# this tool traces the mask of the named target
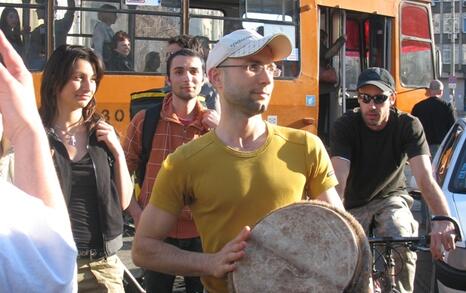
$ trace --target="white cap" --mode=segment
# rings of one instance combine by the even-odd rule
[[[286,58],[291,53],[292,47],[291,41],[289,39],[285,34],[279,33],[271,35],[263,36],[253,30],[247,29],[240,29],[233,32],[222,37],[209,53],[206,64],[206,72],[208,72],[219,65],[228,58],[238,58],[252,55],[258,52],[268,45],[271,49],[273,54],[273,61],[278,61]]]

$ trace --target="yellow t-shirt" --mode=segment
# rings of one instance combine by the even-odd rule
[[[337,181],[327,153],[320,139],[309,132],[267,124],[268,136],[263,146],[253,152],[244,152],[231,149],[221,142],[213,131],[180,147],[165,160],[154,185],[150,202],[157,207],[175,215],[179,214],[186,203],[192,208],[193,217],[201,237],[204,252],[212,253],[218,251],[238,234],[245,225],[252,226],[267,214],[276,209],[308,197],[314,198],[322,192],[336,185]],[[228,292],[226,279],[218,279],[210,276],[201,278],[209,293]]]

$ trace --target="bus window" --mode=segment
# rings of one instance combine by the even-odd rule
[[[0,23],[2,30],[10,41],[20,54],[25,62],[29,69],[36,70],[40,70],[45,63],[47,50],[46,45],[46,34],[47,30],[44,24],[45,20],[45,8],[43,0],[31,1],[30,4],[24,4],[19,0],[8,0],[4,2],[0,0]],[[13,14],[19,16],[13,23],[6,23],[6,16],[9,14]]]
[[[361,29],[359,21],[355,19],[347,18],[346,23],[346,32],[347,40],[346,45],[345,60],[345,64],[346,88],[350,90],[356,90],[357,80],[359,75],[361,71],[361,35],[360,31]]]
[[[390,20],[384,17],[378,16],[372,16],[364,22],[365,43],[366,47],[365,62],[366,67],[378,67],[387,68],[387,56],[386,51],[388,50],[387,46],[388,42],[387,40],[390,35],[388,33],[391,22]]]
[[[206,37],[211,41],[217,41],[224,35],[223,31],[224,25],[223,19],[205,18],[191,17],[189,23],[189,33],[194,36],[202,36]],[[224,17],[223,11],[208,9],[190,8],[190,15],[202,15],[212,17]]]
[[[29,25],[30,21],[28,16],[30,10],[19,7],[11,6],[6,7],[0,7],[0,28],[18,53],[24,58],[26,51],[26,45],[28,41],[30,29]]]
[[[112,43],[112,38],[116,32],[122,31],[128,34],[131,48],[127,58],[133,66],[132,70],[136,73],[148,72],[152,74],[161,74],[165,72],[165,67],[166,55],[164,51],[167,39],[173,36],[181,34],[181,5],[179,0],[163,2],[161,6],[127,5],[116,2],[94,1],[81,1],[77,8],[75,20],[67,37],[67,43],[82,45],[94,48],[96,52],[108,66],[116,45]],[[62,14],[67,12],[67,7],[59,6],[57,12]]]
[[[298,76],[299,72],[299,37],[298,1],[294,0],[277,0],[261,1],[257,0],[239,1],[230,1],[227,6],[220,1],[209,1],[209,10],[202,5],[206,5],[201,1],[192,0],[190,3],[190,18],[189,33],[192,35],[201,35],[209,38],[211,42],[215,42],[222,36],[235,30],[245,28],[255,30],[264,35],[280,32],[285,33],[291,40],[294,45],[294,49],[291,55],[285,60],[277,64],[282,70],[282,78],[293,78]],[[219,10],[212,10],[211,6],[216,8]]]
[[[346,32],[347,38],[345,58],[346,78],[346,88],[351,91],[355,91],[358,77],[362,69],[370,67],[378,67],[387,68],[387,49],[389,45],[388,40],[390,36],[387,29],[391,23],[389,19],[382,16],[348,13],[346,24]]]
[[[431,35],[429,21],[429,14],[426,6],[415,5],[410,3],[403,3],[401,15],[401,30],[400,69],[401,81],[404,86],[413,87],[426,87],[433,78],[433,61]]]
[[[56,48],[62,45],[67,43],[67,36],[73,24],[75,16],[75,10],[74,12],[75,4],[75,0],[57,0],[57,9],[54,16],[54,47]]]
[[[48,53],[47,38],[48,29],[47,26],[47,1],[43,0],[35,0],[41,7],[37,7],[33,16],[38,18],[32,22],[38,24],[34,27],[32,27],[29,37],[25,57],[26,65],[31,71],[42,70],[45,64]],[[74,10],[70,9],[71,10],[62,10],[59,14],[56,9],[54,16],[54,40],[56,47],[65,44],[67,35],[70,30],[74,20]],[[75,4],[74,0],[64,0],[64,3],[58,3],[56,0],[53,4],[57,6],[62,4],[65,8],[68,7],[74,8]]]

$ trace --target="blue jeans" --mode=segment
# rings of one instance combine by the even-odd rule
[[[147,293],[170,293],[172,292],[175,276],[152,271],[146,270],[144,274],[144,285]],[[166,238],[165,242],[172,245],[184,250],[196,252],[202,252],[202,246],[201,241],[199,237],[195,238],[183,239]],[[184,281],[186,290],[186,293],[203,293],[203,287],[199,277],[184,277]]]

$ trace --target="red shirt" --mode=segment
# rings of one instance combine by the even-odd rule
[[[165,158],[179,146],[192,140],[200,136],[209,130],[201,124],[204,108],[198,100],[194,110],[194,118],[192,122],[185,126],[174,111],[172,104],[172,94],[168,93],[164,100],[160,117],[152,143],[152,147],[146,169],[144,181],[138,201],[141,207],[145,207],[149,201],[156,176],[160,169],[161,165]],[[143,123],[145,116],[145,111],[140,111],[135,116],[130,123],[123,146],[130,174],[136,171],[141,162],[142,142],[142,133]],[[198,237],[198,233],[192,218],[191,212],[189,208],[185,207],[178,220],[176,227],[168,236],[172,238],[182,239]]]

